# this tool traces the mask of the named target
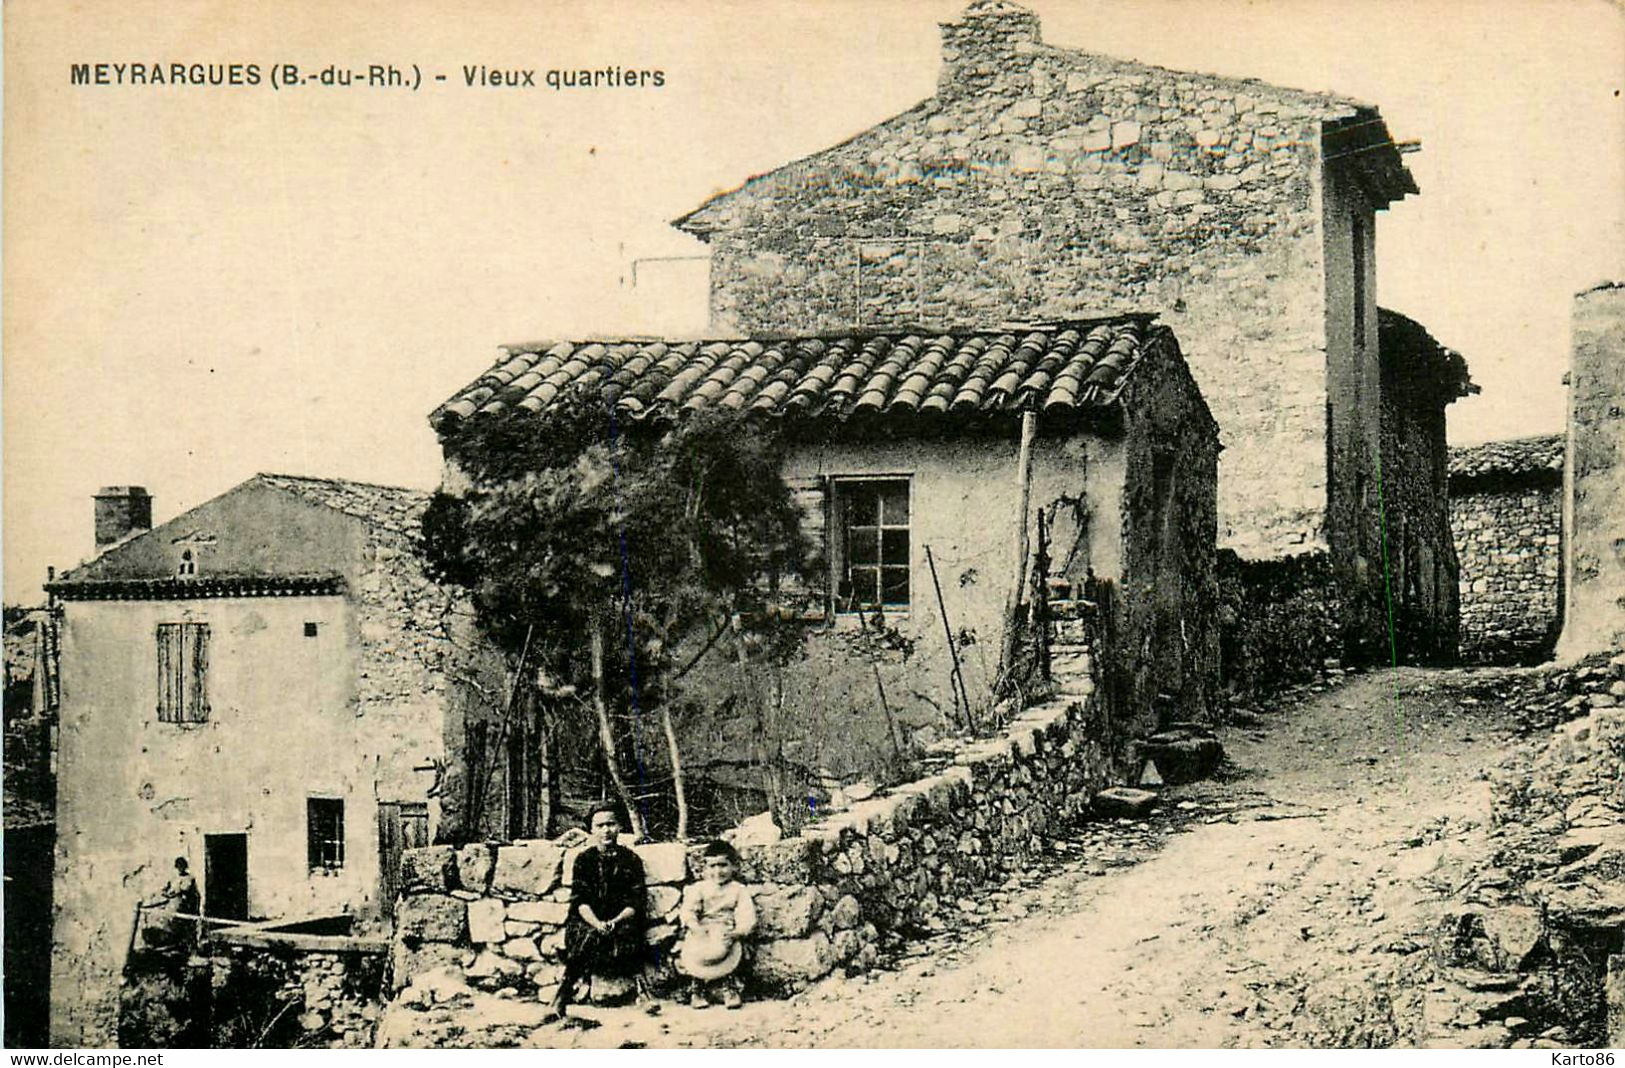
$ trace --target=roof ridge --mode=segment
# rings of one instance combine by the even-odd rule
[[[889,326],[863,326],[814,332],[770,331],[729,336],[698,334],[685,336],[680,334],[591,334],[575,337],[562,336],[532,341],[502,343],[497,347],[511,352],[543,352],[558,345],[635,344],[697,345],[759,343],[763,344],[808,341],[867,340],[879,337],[927,336],[975,337],[1005,334],[1019,330],[1038,331],[1137,323],[1146,327],[1159,319],[1160,312],[1129,311],[1096,316],[1078,316],[1003,322],[985,325],[918,323]]]
[[[307,483],[379,489],[395,492],[422,493],[429,494],[432,490],[329,476],[294,475],[285,473],[261,471],[256,473],[254,477],[262,479],[277,479]]]

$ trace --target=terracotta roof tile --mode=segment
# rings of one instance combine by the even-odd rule
[[[486,373],[440,407],[430,419],[437,428],[448,429],[459,420],[518,407],[542,413],[567,390],[595,391],[622,415],[634,421],[714,408],[786,417],[840,421],[855,416],[996,412],[1035,406],[1051,412],[1107,407],[1115,401],[1155,328],[1148,316],[1005,329],[691,342],[636,341],[551,343],[511,349]]]
[[[1449,456],[1449,476],[1452,486],[1460,486],[1480,480],[1518,479],[1556,481],[1560,478],[1565,459],[1566,435],[1556,434],[1488,442],[1473,446],[1451,448]]]

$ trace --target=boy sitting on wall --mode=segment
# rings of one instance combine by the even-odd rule
[[[732,1010],[742,1004],[741,986],[737,972],[743,958],[743,940],[754,931],[758,919],[749,888],[736,881],[739,856],[731,845],[719,840],[706,845],[703,854],[704,879],[685,887],[680,913],[684,936],[678,962],[679,970],[691,978],[691,1006],[702,1009],[711,1003],[710,994],[720,991],[724,1005]]]

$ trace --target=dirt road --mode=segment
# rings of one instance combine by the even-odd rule
[[[789,1001],[749,1004],[739,1012],[668,1005],[654,1018],[629,1009],[582,1009],[587,1028],[533,1027],[530,1006],[500,1005],[505,1021],[482,1026],[465,1014],[455,1044],[884,1047],[947,1046],[1233,1047],[1412,1044],[1425,1041],[1422,982],[1429,932],[1486,846],[1489,796],[1483,770],[1497,759],[1508,733],[1495,708],[1467,697],[1469,674],[1403,669],[1360,676],[1225,732],[1232,772],[1224,781],[1166,790],[1162,816],[1145,828],[1104,824],[1079,833],[1073,850],[1047,872],[1007,885],[963,928],[914,946],[891,970],[852,979],[833,978]],[[1479,1039],[1494,1044],[1494,1023]]]

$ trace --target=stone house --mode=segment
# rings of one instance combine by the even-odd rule
[[[261,474],[155,528],[148,494],[140,486],[106,489],[96,500],[97,556],[47,585],[61,607],[60,753],[52,981],[52,1041],[72,1046],[105,1046],[114,1042],[119,979],[139,903],[161,890],[176,856],[189,857],[208,916],[239,919],[348,914],[365,930],[393,904],[394,852],[429,841],[437,814],[434,792],[441,764],[442,651],[452,600],[426,579],[416,563],[413,544],[426,493],[353,482]]]
[[[1625,648],[1625,282],[1610,282],[1589,289],[1575,296],[1572,326],[1568,432],[1565,470],[1564,623],[1557,654],[1566,659],[1602,650]]]
[[[935,96],[837,145],[750,179],[674,221],[710,246],[712,330],[753,336],[1043,319],[1154,309],[1182,340],[1187,361],[1220,427],[1219,546],[1235,553],[1246,590],[1297,584],[1280,612],[1241,605],[1234,626],[1256,630],[1265,619],[1327,619],[1321,633],[1246,634],[1237,642],[1273,673],[1319,664],[1323,656],[1387,657],[1388,593],[1400,632],[1416,639],[1402,654],[1426,658],[1451,655],[1456,573],[1444,498],[1415,494],[1386,500],[1383,473],[1399,470],[1405,453],[1443,480],[1443,407],[1469,389],[1463,365],[1418,393],[1395,392],[1384,371],[1387,338],[1376,302],[1375,214],[1418,190],[1378,110],[1331,95],[1145,65],[1045,43],[1035,14],[1007,0],[976,0],[943,32],[943,60]],[[1391,591],[1384,584],[1383,518],[1412,532],[1416,580]]]
[[[1562,495],[1565,441],[1563,435],[1547,435],[1458,448],[1451,450],[1449,484],[1451,514],[1460,565],[1460,656],[1468,663],[1529,663],[1550,658],[1561,626]]]
[[[784,472],[828,568],[808,623],[814,634],[784,681],[792,750],[846,782],[866,772],[865,751],[881,748],[890,730],[877,701],[885,700],[911,747],[926,749],[958,706],[953,686],[957,669],[972,707],[985,713],[994,692],[1003,626],[1016,580],[1023,531],[1033,560],[1042,539],[1049,566],[1039,579],[1062,599],[1110,583],[1112,640],[1102,654],[1118,740],[1150,734],[1167,720],[1205,718],[1215,698],[1218,649],[1215,562],[1216,428],[1169,329],[1144,316],[929,334],[899,331],[707,341],[565,342],[511,347],[488,372],[440,407],[430,419],[446,449],[453,492],[474,490],[454,464],[458,445],[495,412],[530,411],[545,432],[549,406],[569,390],[597,391],[625,434],[651,431],[700,408],[739,411],[782,432]],[[707,701],[679,724],[690,779],[722,777],[750,747],[751,723],[721,700]],[[901,635],[909,653],[876,659],[851,643],[876,612]],[[1022,492],[1024,426],[1032,430],[1026,498]],[[459,731],[448,724],[447,745],[456,749]],[[1077,668],[1057,660],[1057,677]]]

